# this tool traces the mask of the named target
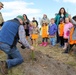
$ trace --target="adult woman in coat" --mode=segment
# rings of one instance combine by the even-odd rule
[[[55,22],[58,28],[59,23],[60,25],[60,20],[62,17],[65,21],[65,18],[69,16],[64,7],[60,8],[59,12],[56,16],[55,18]],[[58,30],[57,32],[57,36],[56,34],[57,38],[57,43],[59,43],[59,39]]]

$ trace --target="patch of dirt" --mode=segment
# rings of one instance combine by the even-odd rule
[[[57,45],[54,47],[49,47],[49,45],[46,47],[42,47],[38,46],[36,47],[36,51],[34,52],[35,56],[35,57],[33,60],[31,56],[32,51],[31,51],[27,49],[23,49],[19,48],[22,46],[19,44],[17,45],[23,57],[24,61],[23,63],[17,66],[16,66],[9,70],[9,74],[7,75],[76,75],[76,71],[75,67],[76,67],[75,63],[76,61],[75,57],[71,56],[73,55],[66,54],[62,54],[63,50],[62,49],[57,46],[59,45]],[[6,59],[6,55],[4,53],[0,53],[0,60],[4,60]]]
[[[23,51],[26,52],[24,54],[26,55],[23,56],[24,60],[24,63],[20,65],[15,67],[12,69],[11,68],[12,72],[11,71],[12,75],[76,75],[76,70],[70,66],[65,64],[58,61],[57,61],[48,55],[46,55],[39,51],[35,51],[35,60],[32,60],[31,55],[31,51],[25,51],[27,52]]]

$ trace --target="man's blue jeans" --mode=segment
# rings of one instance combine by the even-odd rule
[[[53,45],[53,47],[56,43],[56,38],[54,37],[55,38],[50,38],[51,45]]]
[[[7,54],[8,58],[6,61],[8,68],[10,68],[17,65],[22,63],[23,61],[23,59],[18,49],[17,48],[17,47],[10,48],[10,46],[8,44],[0,43],[0,50],[4,51],[4,52]]]

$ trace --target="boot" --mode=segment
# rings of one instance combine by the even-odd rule
[[[0,70],[3,75],[4,75],[8,74],[8,70],[7,65],[5,61],[0,61]]]
[[[65,43],[63,49],[64,50],[66,50],[67,46],[67,43]]]
[[[67,48],[63,53],[69,53]]]
[[[72,49],[73,45],[69,44],[68,45],[65,51],[63,52],[65,53],[69,53],[70,54],[74,51]]]
[[[44,42],[43,42],[39,45],[42,46],[44,45]]]
[[[43,46],[45,46],[45,48],[48,44],[46,41]]]

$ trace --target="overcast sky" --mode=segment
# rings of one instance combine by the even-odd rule
[[[60,8],[63,7],[65,8],[67,12],[73,16],[74,15],[76,15],[76,0],[0,0],[2,3],[3,1],[4,7],[1,11],[5,21],[13,18],[17,16],[18,15],[27,14],[28,17],[31,21],[32,19],[32,17],[36,17],[36,19],[38,19],[42,18],[43,14],[48,14],[46,15],[50,18],[55,17],[55,13],[58,13]]]

